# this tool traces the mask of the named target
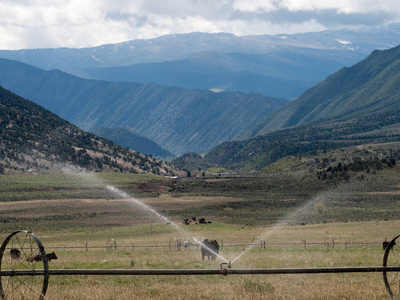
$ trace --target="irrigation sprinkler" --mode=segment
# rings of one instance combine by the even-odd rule
[[[227,262],[229,263],[222,263],[220,264],[220,268],[223,269],[229,268],[230,270],[231,266],[231,261]]]

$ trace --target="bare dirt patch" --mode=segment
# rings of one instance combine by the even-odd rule
[[[155,215],[144,207],[129,199],[61,199],[45,200],[39,199],[20,202],[4,202],[0,203],[0,217],[7,217],[8,219],[29,221],[36,222],[51,223],[56,221],[60,222],[82,224],[96,224],[103,225],[108,224],[121,225],[144,224],[154,221]],[[234,199],[226,197],[177,197],[161,196],[163,197],[141,199],[140,201],[161,214],[168,216],[168,211],[172,210],[177,211],[183,210],[187,208],[200,207],[207,205],[219,203],[225,203],[235,201],[240,201],[240,199]]]

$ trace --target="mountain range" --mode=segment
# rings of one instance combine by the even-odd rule
[[[104,139],[82,130],[40,106],[1,87],[0,88],[0,174],[6,174],[18,172],[56,172],[73,168],[81,171],[106,171],[140,173],[150,173],[162,175],[172,175],[177,174],[177,170],[162,162],[150,157],[120,146],[108,140]]]
[[[228,33],[194,33],[169,35],[147,40],[135,40],[117,44],[104,45],[96,47],[76,49],[70,48],[44,49],[6,50],[0,51],[0,57],[17,60],[46,70],[57,69],[82,77],[112,81],[130,81],[142,83],[151,82],[166,85],[188,88],[228,90],[236,90],[248,92],[256,92],[276,97],[296,98],[309,88],[344,66],[350,66],[363,59],[374,50],[391,48],[400,43],[399,24],[393,24],[387,28],[358,30],[327,31],[287,35],[236,36]]]
[[[192,34],[163,37],[153,40],[115,45],[106,45],[96,49],[104,55],[96,56],[95,63],[82,63],[80,69],[74,69],[74,63],[95,49],[45,49],[11,52],[23,58],[39,57],[47,53],[49,62],[58,62],[60,53],[67,50],[77,55],[75,60],[65,51],[65,62],[75,72],[89,72],[98,71],[97,76],[118,76],[112,79],[118,81],[143,70],[144,76],[152,71],[162,79],[166,73],[175,78],[184,80],[188,73],[192,79],[201,73],[213,83],[214,91],[165,86],[151,83],[114,82],[81,78],[58,70],[45,70],[12,60],[0,59],[0,84],[24,97],[32,100],[85,130],[95,130],[99,128],[114,139],[118,138],[114,132],[137,134],[152,139],[170,152],[178,155],[189,152],[206,153],[205,160],[193,154],[187,155],[187,159],[178,161],[183,167],[186,161],[195,166],[197,160],[206,165],[258,170],[287,155],[296,155],[310,151],[324,150],[369,142],[382,143],[397,141],[399,137],[399,67],[400,47],[384,50],[375,50],[368,56],[352,66],[342,68],[309,89],[293,101],[256,94],[233,91],[217,92],[216,78],[206,74],[228,71],[226,77],[249,67],[254,70],[252,83],[256,86],[263,85],[255,79],[260,74],[276,73],[281,65],[283,72],[293,72],[293,78],[307,74],[300,66],[296,72],[288,71],[288,64],[306,62],[312,52],[316,58],[323,53],[331,53],[321,61],[321,66],[334,56],[343,57],[339,52],[366,55],[369,46],[381,43],[383,49],[398,38],[398,25],[382,31],[353,33],[351,42],[349,31],[313,33],[298,35],[263,36],[242,38],[227,34]],[[170,61],[157,61],[156,53],[163,52],[157,59],[164,59],[173,46],[166,41],[177,40],[175,47],[182,47]],[[138,58],[139,49],[148,49],[147,55],[140,64],[112,66],[112,64],[122,64],[121,56],[125,58],[127,64]],[[107,60],[107,53],[121,51],[124,55]],[[291,90],[291,85],[279,86],[279,82],[274,82],[274,88]],[[283,65],[278,64],[284,52],[287,56]],[[181,42],[191,39],[192,43],[185,48]],[[282,75],[286,81],[291,80],[290,75]],[[212,42],[218,45],[218,49],[211,48]],[[191,52],[200,43],[197,49],[205,51]],[[243,51],[235,53],[234,48]],[[268,71],[267,65],[274,67]],[[190,54],[190,58],[181,58]]]
[[[260,120],[272,112],[287,104],[288,100],[269,97],[260,94],[237,92],[222,92],[218,93],[206,90],[190,90],[174,87],[167,87],[155,84],[119,83],[84,79],[56,70],[47,71],[15,61],[0,58],[0,84],[21,96],[29,99],[85,130],[90,130],[101,127],[106,128],[128,128],[135,133],[152,140],[170,152],[178,155],[188,152],[204,153],[222,142],[234,139],[238,135],[249,130]]]
[[[386,143],[400,141],[400,46],[387,50],[376,50],[364,60],[349,68],[344,68],[329,77],[309,90],[297,99],[260,122],[251,133],[259,135],[245,140],[222,143],[204,156],[209,162],[232,168],[259,169],[287,155],[297,155],[311,151],[329,149],[353,145],[362,145],[368,143]]]
[[[344,118],[351,118],[374,113],[389,112],[399,107],[400,85],[400,45],[394,48],[386,50],[377,50],[371,53],[367,58],[351,67],[347,68],[343,68],[320,83],[316,85],[287,106],[274,114],[261,121],[259,125],[255,127],[252,134],[255,135],[266,133],[275,130],[300,125]]]

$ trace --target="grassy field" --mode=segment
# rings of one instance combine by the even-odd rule
[[[233,177],[173,180],[160,177],[111,173],[107,174],[68,174],[0,176],[0,239],[4,240],[14,230],[30,230],[40,238],[47,252],[55,251],[59,259],[49,263],[52,269],[219,269],[224,260],[219,258],[215,261],[202,261],[200,251],[194,246],[177,252],[175,240],[216,239],[222,245],[221,256],[228,261],[233,261],[232,268],[288,268],[381,266],[383,258],[382,242],[385,238],[390,239],[399,234],[399,210],[398,169],[391,169],[350,182],[330,183],[319,181],[311,174],[262,174]],[[282,299],[390,299],[380,273],[292,275],[166,276],[51,276],[47,299],[249,299],[259,298]],[[212,223],[183,225],[183,219],[204,218]],[[118,249],[111,251],[105,246],[113,239]],[[334,248],[325,247],[326,238],[335,240]],[[266,249],[260,247],[259,240],[266,243]]]
[[[109,228],[108,230],[88,232],[77,232],[37,233],[48,252],[55,251],[59,259],[50,262],[50,268],[77,269],[218,269],[223,260],[209,261],[202,261],[200,251],[193,246],[186,250],[177,251],[175,247],[168,248],[170,240],[183,235],[190,236],[215,238],[224,244],[220,255],[227,260],[236,261],[231,265],[235,268],[302,268],[364,266],[382,266],[383,252],[381,245],[383,234],[391,237],[395,235],[400,222],[394,221],[371,221],[362,223],[338,223],[298,226],[283,226],[279,228],[259,228],[243,229],[239,227],[214,224],[207,229],[198,229],[194,227],[184,233],[169,229],[165,230],[162,224],[155,224],[151,236],[147,226]],[[51,276],[47,297],[53,299],[183,299],[189,297],[196,299],[250,299],[255,297],[277,299],[389,299],[380,273],[353,273],[355,274],[285,275],[230,275],[226,277],[218,275],[192,276]],[[268,236],[266,242],[277,242],[281,244],[266,245],[266,250],[257,245],[249,251],[248,245],[231,246],[232,244],[249,243],[257,236]],[[335,239],[334,249],[325,247],[324,242],[328,235]],[[110,238],[115,239],[117,246],[116,250],[107,250],[106,245]],[[81,247],[73,249],[61,249],[61,245]],[[85,248],[86,243],[90,246],[103,246],[103,248]],[[237,260],[234,260],[246,250],[248,251]],[[377,243],[371,244],[362,243],[372,241]],[[307,248],[302,242],[307,240]]]

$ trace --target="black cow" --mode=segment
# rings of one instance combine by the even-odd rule
[[[42,261],[42,256],[39,254],[33,257],[29,257],[27,260],[27,261],[32,262],[37,262]],[[50,261],[53,259],[57,260],[58,258],[54,252],[48,254],[46,254],[47,260]]]
[[[206,255],[208,258],[208,260],[215,260],[216,257],[219,252],[219,245],[217,241],[215,240],[211,240],[205,239],[202,244],[201,247],[202,259],[203,261]]]
[[[15,248],[12,248],[10,251],[11,258],[14,259],[19,259],[21,257],[21,253],[19,249]]]
[[[389,248],[390,242],[384,241],[383,244],[383,251],[384,249],[385,251],[388,246]],[[394,242],[391,246],[391,250],[396,244],[396,242]]]

